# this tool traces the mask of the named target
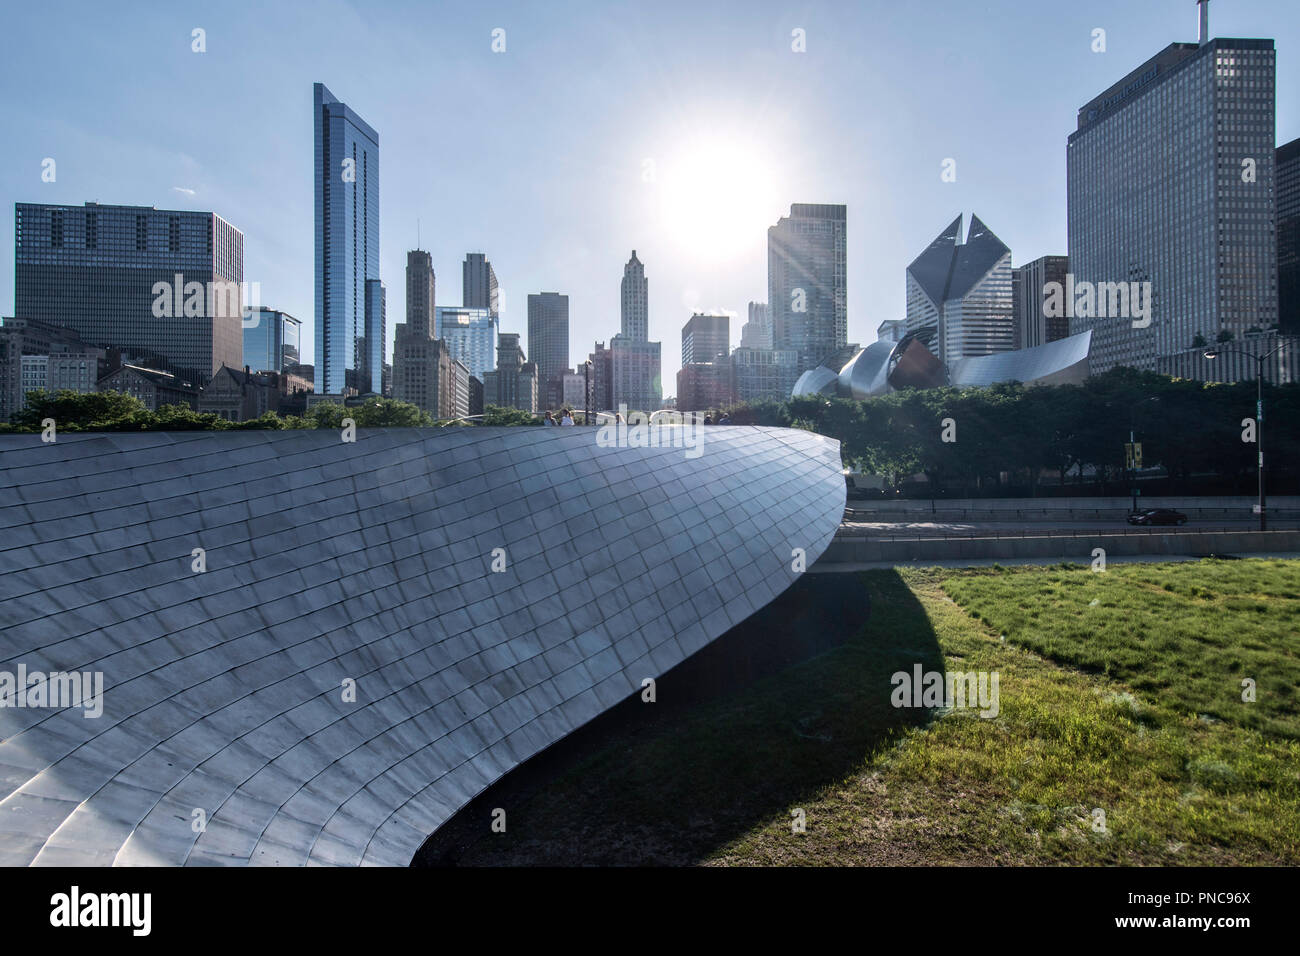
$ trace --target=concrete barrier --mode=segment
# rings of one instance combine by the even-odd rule
[[[969,519],[1074,518],[1122,519],[1132,508],[1132,497],[1111,497],[939,499],[932,503],[927,499],[848,499],[847,508],[860,514],[863,520],[890,520],[908,518],[962,520]],[[1162,507],[1182,511],[1192,519],[1233,518],[1251,518],[1257,499],[1253,496],[1153,496],[1138,498],[1138,509]],[[1269,516],[1292,518],[1300,515],[1300,496],[1276,496],[1268,500]]]
[[[920,560],[949,561],[988,559],[1076,558],[1081,563],[1091,562],[1093,548],[1102,547],[1109,556],[1155,555],[1188,556],[1201,555],[1300,552],[1300,531],[1241,531],[1207,533],[1052,536],[968,538],[928,538],[916,540],[885,540],[869,537],[837,537],[825,552],[820,563],[861,563],[890,562],[907,563]]]

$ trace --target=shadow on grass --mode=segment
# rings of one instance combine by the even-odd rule
[[[460,811],[426,841],[411,865],[583,865],[685,864],[696,862],[759,824],[778,822],[789,827],[790,810],[823,786],[840,780],[874,751],[891,742],[905,726],[925,723],[929,712],[890,706],[891,675],[920,663],[924,669],[942,671],[944,660],[924,609],[894,571],[806,574],[778,599],[658,679],[653,705],[633,696],[511,772]],[[507,833],[491,832],[492,810],[506,809]]]

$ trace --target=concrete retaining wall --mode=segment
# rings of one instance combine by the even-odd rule
[[[1034,498],[974,499],[937,499],[933,504],[927,499],[849,499],[845,507],[861,516],[862,520],[931,519],[965,520],[982,517],[997,520],[1068,518],[1123,518],[1132,509],[1131,497],[1078,497],[1056,498]],[[1137,498],[1139,509],[1161,507],[1178,509],[1194,519],[1235,518],[1252,518],[1257,498],[1241,496],[1203,497],[1153,496]],[[1300,496],[1275,496],[1267,500],[1269,514],[1275,518],[1300,516]]]
[[[1109,556],[1144,555],[1195,555],[1300,552],[1300,531],[1239,532],[1056,536],[932,539],[893,541],[859,537],[836,537],[821,559],[821,563],[910,562],[918,560],[953,561],[965,559],[1019,559],[1076,557],[1080,563],[1090,562],[1093,548],[1102,547]]]

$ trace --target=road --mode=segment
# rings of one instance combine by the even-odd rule
[[[838,534],[845,535],[861,535],[874,538],[909,539],[922,538],[1004,536],[1097,535],[1114,534],[1174,534],[1213,531],[1244,531],[1257,529],[1259,520],[1252,515],[1239,518],[1222,517],[1191,519],[1183,526],[1131,526],[1122,519],[1072,519],[1050,518],[1042,519],[950,520],[844,521]],[[1268,524],[1269,530],[1294,530],[1300,527],[1300,518],[1271,518]]]

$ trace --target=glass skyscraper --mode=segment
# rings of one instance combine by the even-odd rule
[[[243,262],[243,233],[213,213],[90,203],[80,206],[19,203],[15,205],[15,316],[73,330],[90,346],[121,349],[125,358],[174,375],[198,387],[224,364],[236,368],[242,364]]]
[[[1104,310],[1099,301],[1070,317],[1070,333],[1093,330],[1091,367],[1094,373],[1120,365],[1177,374],[1198,337],[1212,343],[1222,335],[1237,339],[1254,329],[1268,329],[1279,320],[1274,205],[1275,52],[1272,39],[1218,39],[1170,45],[1078,110],[1077,129],[1068,138],[1068,259],[1075,289],[1150,289],[1150,316],[1123,315],[1123,302],[1108,292]]]
[[[458,308],[437,306],[435,310],[435,337],[447,342],[451,357],[461,362],[469,371],[470,375],[482,382],[487,371],[495,368],[495,352],[497,340],[497,321],[493,313],[487,308]]]
[[[315,283],[315,391],[329,394],[379,392],[384,361],[383,290],[379,282],[379,174],[378,133],[346,105],[335,98],[321,82],[314,85]]]
[[[1011,251],[976,215],[971,216],[965,243],[960,241],[962,218],[960,214],[906,269],[907,332],[915,334],[941,361],[950,363],[967,357],[987,355],[1014,349],[1014,338]]]
[[[254,371],[286,372],[290,366],[300,364],[300,321],[287,313],[265,307],[256,307],[245,312],[243,334],[243,365]]]
[[[814,204],[792,204],[790,214],[768,229],[768,303],[772,320],[774,348],[797,351],[801,370],[814,368],[829,354],[847,343],[846,234],[846,207],[842,205]]]
[[[1278,273],[1279,325],[1283,334],[1300,335],[1300,139],[1296,139],[1278,148],[1275,154],[1276,176],[1277,244]]]

